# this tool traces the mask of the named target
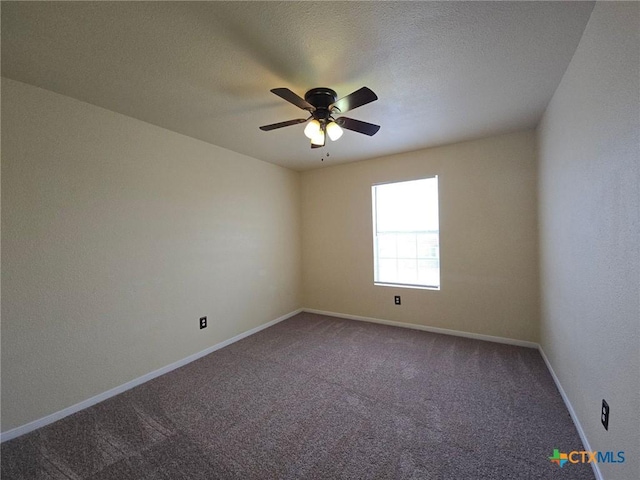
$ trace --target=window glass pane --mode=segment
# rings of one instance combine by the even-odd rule
[[[422,233],[417,235],[417,258],[438,258],[438,249],[439,237],[438,233]]]
[[[377,198],[377,232],[406,232],[438,230],[438,219],[437,177],[427,179],[374,186]]]
[[[372,196],[374,235],[374,282],[440,288],[439,253],[438,178],[434,177],[419,180],[376,185],[372,186]]]
[[[398,259],[398,282],[406,284],[417,284],[418,277],[417,276],[417,265],[415,259]]]
[[[420,258],[417,262],[418,270],[418,284],[439,285],[439,266],[437,260],[420,260]]]
[[[412,233],[402,233],[398,235],[398,243],[397,254],[398,258],[412,259],[416,257],[416,235]]]
[[[377,238],[378,242],[378,254],[379,258],[396,258],[397,247],[396,246],[396,234],[379,234]]]
[[[379,277],[381,282],[394,283],[398,281],[397,268],[397,259],[380,259],[378,264],[379,270]]]

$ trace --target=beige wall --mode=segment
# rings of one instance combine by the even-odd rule
[[[542,302],[541,344],[577,415],[593,450],[603,451],[626,451],[625,464],[600,464],[604,477],[610,480],[640,478],[640,126],[640,4],[597,3],[574,57],[539,126],[541,267]],[[601,426],[599,413],[603,397],[611,408],[609,432]]]
[[[538,342],[538,303],[535,132],[523,132],[305,172],[302,177],[304,307],[308,308]],[[371,185],[375,183],[406,180],[439,174],[441,249],[441,291],[374,286],[371,203]],[[402,295],[402,306],[394,306],[393,295]]]
[[[3,432],[89,398],[301,307],[299,174],[96,107],[4,78],[2,82],[2,426]],[[209,328],[198,329],[198,317],[208,315]]]

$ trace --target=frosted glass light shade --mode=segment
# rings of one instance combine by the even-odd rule
[[[318,133],[311,138],[311,143],[312,145],[323,146],[325,143],[325,135],[324,131],[318,129]]]
[[[342,128],[334,122],[333,121],[328,124],[326,128],[326,132],[332,141],[336,141],[337,140],[342,136],[343,132]]]
[[[321,127],[319,121],[314,119],[310,122],[307,125],[304,130],[304,133],[307,138],[312,139],[320,133]]]

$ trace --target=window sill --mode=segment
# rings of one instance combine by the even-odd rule
[[[406,284],[390,283],[374,282],[374,286],[392,287],[397,288],[404,288],[424,290],[429,290],[438,291],[442,288],[439,286],[432,286],[416,285]]]

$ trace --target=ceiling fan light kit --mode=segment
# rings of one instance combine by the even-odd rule
[[[272,89],[271,92],[302,109],[307,111],[312,115],[305,119],[296,119],[263,126],[259,128],[264,131],[269,131],[310,121],[304,129],[305,136],[311,140],[311,148],[324,147],[327,135],[333,141],[338,140],[343,134],[343,128],[370,136],[378,132],[380,126],[354,119],[343,117],[334,118],[334,115],[341,114],[377,100],[378,98],[374,92],[368,88],[364,87],[338,100],[335,90],[324,87],[318,87],[307,91],[303,99],[287,88],[280,88]]]

